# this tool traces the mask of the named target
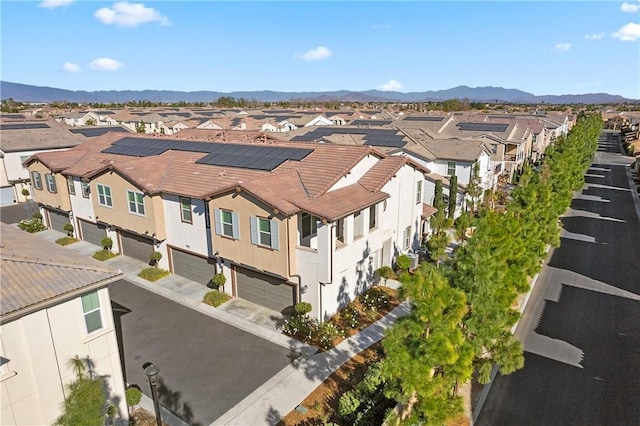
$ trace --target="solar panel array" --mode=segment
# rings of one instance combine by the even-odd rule
[[[496,123],[486,123],[462,122],[457,124],[459,130],[468,131],[477,131],[496,132],[500,133],[505,132],[509,125],[510,124]]]
[[[304,134],[293,137],[291,140],[294,141],[308,142],[324,138],[333,134],[351,135],[362,135],[364,140],[364,145],[374,146],[395,147],[403,147],[406,143],[403,135],[398,135],[396,130],[392,129],[373,129],[351,128],[335,128],[319,127]]]
[[[434,122],[438,122],[443,121],[444,117],[430,116],[406,116],[403,121],[421,121]]]
[[[106,133],[111,132],[128,132],[128,130],[122,127],[116,126],[106,126],[104,127],[80,128],[69,129],[71,133],[77,134],[81,134],[86,137],[93,137],[100,136]]]
[[[358,119],[350,123],[350,125],[361,125],[378,126],[389,125],[393,121],[389,120],[362,120]]]
[[[51,128],[47,123],[43,123],[37,122],[39,123],[4,123],[0,124],[0,130],[19,130],[38,129]]]
[[[0,117],[10,119],[25,119],[26,117],[22,114],[2,114]]]
[[[243,168],[271,171],[287,160],[293,160],[300,161],[313,151],[312,149],[275,146],[231,144],[161,139],[151,139],[127,137],[121,139],[102,151],[104,153],[141,157],[145,157],[159,155],[168,150],[172,150],[205,153],[205,156],[195,162],[201,164]]]

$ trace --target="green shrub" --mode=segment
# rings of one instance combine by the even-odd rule
[[[93,256],[93,258],[97,260],[102,261],[108,260],[114,257],[118,256],[118,253],[113,253],[108,250],[104,249],[96,252]]]
[[[18,224],[19,229],[30,233],[34,233],[42,231],[46,229],[44,223],[41,218],[35,218],[29,219],[24,219],[19,221]]]
[[[282,331],[286,334],[306,342],[311,342],[318,325],[317,324],[317,320],[310,318],[306,315],[295,315],[295,316],[285,319],[282,326]]]
[[[328,321],[318,325],[315,330],[314,339],[321,348],[326,349],[330,348],[333,344],[333,340],[339,337],[344,337],[344,331],[339,328],[333,323]]]
[[[206,293],[203,299],[203,302],[214,307],[217,307],[229,300],[230,296],[226,293],[215,290]]]
[[[169,275],[170,273],[169,271],[157,268],[157,267],[146,268],[141,271],[138,276],[149,281],[154,282],[163,278]]]
[[[142,393],[139,388],[132,386],[126,389],[125,393],[125,397],[127,406],[131,408],[131,413],[133,413],[133,408],[141,402]]]
[[[297,315],[305,315],[312,311],[312,306],[310,303],[306,302],[300,302],[296,304],[295,303],[294,309]]]
[[[113,246],[113,242],[111,238],[107,237],[106,237],[102,239],[101,244],[101,245],[105,251],[109,251],[111,250]]]
[[[63,246],[69,245],[78,241],[80,241],[78,239],[71,237],[67,236],[56,240],[55,242],[60,245]]]
[[[30,195],[30,193],[29,189],[25,188],[23,188],[21,192],[24,197],[25,195],[25,197]]]
[[[411,264],[411,259],[408,255],[404,254],[397,256],[396,262],[397,268],[400,270],[407,270],[410,268]]]
[[[366,292],[359,296],[360,302],[364,305],[366,309],[372,311],[376,311],[382,307],[388,307],[390,303],[389,295],[382,289],[378,287],[372,287],[366,291]]]
[[[348,326],[353,329],[357,328],[359,324],[359,311],[354,305],[350,304],[342,311],[342,317],[347,325]]]
[[[37,212],[32,215],[32,219],[36,219],[43,220],[43,215],[41,213]]]
[[[71,237],[73,234],[74,228],[72,224],[71,223],[67,223],[63,226],[63,230],[66,231],[68,236]]]
[[[218,273],[213,276],[211,280],[214,285],[218,288],[222,286],[226,283],[226,278],[224,274],[222,273]]]
[[[358,392],[354,390],[350,390],[342,395],[339,400],[338,414],[343,418],[347,419],[353,416],[357,411],[362,402],[359,397]]]
[[[150,255],[150,261],[157,269],[159,261],[162,257],[162,253],[154,251]]]
[[[385,280],[388,279],[393,279],[397,278],[393,270],[390,266],[382,266],[376,271],[380,277],[384,278]]]

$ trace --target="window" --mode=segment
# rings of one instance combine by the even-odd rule
[[[23,169],[24,169],[28,168],[24,165],[24,162],[31,156],[27,155],[25,156],[20,156],[20,162],[22,165]]]
[[[418,181],[417,183],[416,190],[416,204],[420,204],[422,201],[422,181]]]
[[[252,244],[269,247],[276,250],[279,250],[279,236],[278,223],[277,221],[256,217],[250,217],[251,239]]]
[[[404,230],[403,237],[403,248],[404,250],[408,250],[410,248],[411,236],[411,225]]]
[[[36,171],[34,171],[30,174],[32,175],[32,182],[35,189],[42,190],[42,182],[40,173]]]
[[[182,222],[188,223],[192,223],[192,213],[191,200],[190,198],[180,197],[181,218]]]
[[[447,162],[447,174],[448,176],[452,176],[455,175],[456,169],[456,162]]]
[[[357,237],[361,236],[364,234],[363,227],[363,217],[362,210],[358,212],[354,213],[354,236]]]
[[[134,214],[143,215],[145,214],[143,194],[136,192],[127,190],[129,212]]]
[[[100,303],[98,293],[99,292],[95,291],[94,292],[86,294],[81,297],[83,310],[87,333],[91,333],[102,328],[103,327],[100,309]]]
[[[55,178],[56,177],[51,174],[46,174],[45,176],[46,180],[47,190],[52,193],[56,193],[57,192],[57,188]]]
[[[75,187],[73,179],[73,177],[69,176],[67,178],[68,190],[71,195],[75,195]]]
[[[235,239],[239,239],[239,218],[237,213],[225,210],[214,209],[215,229],[216,234],[219,235],[229,237]]]
[[[111,193],[111,189],[109,186],[103,185],[98,184],[97,187],[99,204],[105,206],[109,207],[113,207]]]
[[[314,216],[307,213],[301,213],[301,237],[304,239],[313,236],[317,234],[317,218]]]
[[[374,205],[369,208],[369,229],[375,228],[377,223],[377,218],[376,214],[377,212],[376,205]]]
[[[82,181],[81,180],[81,184],[82,196],[85,198],[89,198],[90,190],[90,186],[88,182]]]
[[[339,241],[344,243],[344,219],[341,219],[336,222],[336,239]]]

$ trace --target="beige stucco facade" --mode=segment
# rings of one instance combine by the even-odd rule
[[[59,173],[53,173],[43,164],[38,161],[35,161],[28,167],[30,174],[35,171],[40,173],[41,181],[41,189],[37,189],[32,181],[32,191],[34,199],[38,202],[64,211],[71,211],[71,206],[66,177]],[[49,192],[47,188],[46,177],[47,174],[52,174],[54,177],[56,185],[56,193]]]
[[[107,171],[93,179],[90,183],[92,202],[96,220],[117,226],[144,235],[151,235],[155,234],[157,239],[162,240],[166,238],[166,233],[162,199],[159,194],[151,196],[146,194],[134,184],[113,171]],[[128,202],[128,190],[137,193],[143,193],[144,215],[130,212]],[[101,205],[98,190],[98,185],[104,185],[110,187],[112,207]]]

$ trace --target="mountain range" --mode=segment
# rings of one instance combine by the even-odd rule
[[[143,100],[154,102],[213,102],[222,97],[243,98],[250,101],[273,102],[296,100],[319,102],[337,101],[342,102],[415,102],[441,101],[452,99],[466,99],[477,102],[487,102],[569,104],[573,103],[594,104],[604,104],[630,102],[638,102],[638,100],[628,99],[621,96],[604,93],[598,93],[571,95],[537,95],[516,89],[507,89],[500,87],[477,87],[459,86],[444,90],[417,92],[403,92],[371,90],[358,92],[346,90],[317,92],[240,91],[230,92],[202,91],[187,92],[162,90],[78,91],[0,81],[0,95],[3,100],[11,98],[16,101],[36,103],[46,103],[63,101],[82,103],[120,103]]]

